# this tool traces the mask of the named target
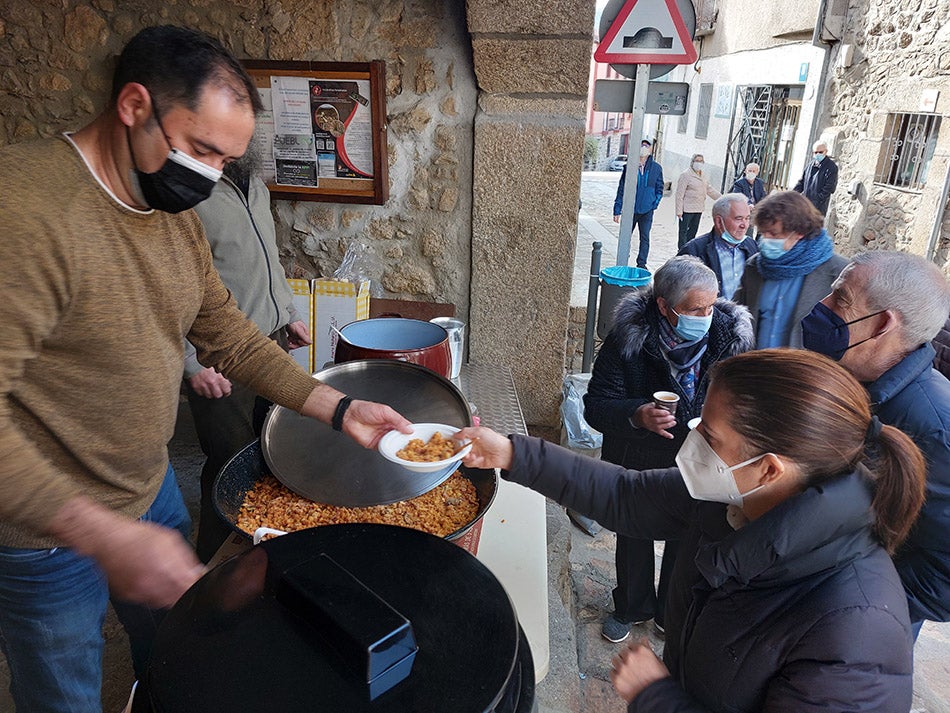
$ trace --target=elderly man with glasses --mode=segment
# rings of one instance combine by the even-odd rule
[[[932,367],[935,351],[930,342],[942,328],[950,311],[950,286],[937,266],[920,257],[905,253],[880,251],[856,255],[832,285],[832,291],[802,321],[803,345],[833,358],[865,384],[880,420],[907,433],[924,453],[928,464],[926,501],[913,530],[894,558],[906,593],[915,637],[924,620],[943,622],[950,620],[950,415],[950,381]]]

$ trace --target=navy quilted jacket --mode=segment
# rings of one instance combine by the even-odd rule
[[[687,421],[700,414],[708,385],[708,369],[717,361],[750,350],[755,346],[750,314],[745,307],[723,299],[716,300],[707,349],[702,358],[695,398],[689,403],[679,384],[673,379],[668,362],[660,349],[659,320],[665,318],[659,313],[651,288],[630,294],[618,305],[614,325],[598,354],[585,398],[585,418],[590,425],[603,433],[602,459],[631,468],[644,469],[671,466],[688,432]],[[673,391],[680,396],[672,440],[645,429],[633,427],[628,419],[643,403],[652,402],[652,394],[659,390]]]
[[[908,434],[927,459],[927,482],[926,501],[909,536],[897,554],[895,562],[906,591],[912,620],[950,621],[950,381],[931,367],[935,352],[930,344],[925,344],[909,354],[867,387],[876,412],[882,422],[896,427]]]

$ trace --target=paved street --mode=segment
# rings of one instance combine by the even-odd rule
[[[619,225],[612,220],[613,205],[621,172],[583,172],[581,190],[582,207],[578,219],[578,231],[574,278],[572,285],[571,306],[585,306],[587,301],[592,249],[595,241],[602,242],[601,268],[616,265]],[[648,269],[654,271],[677,252],[677,220],[675,216],[673,196],[671,192],[664,196],[655,214],[651,235],[651,248],[648,261]],[[711,200],[707,200],[707,209],[700,224],[699,235],[711,229]],[[630,265],[635,265],[638,246],[638,231],[634,229],[630,250]],[[675,176],[664,175],[666,181],[675,180]]]

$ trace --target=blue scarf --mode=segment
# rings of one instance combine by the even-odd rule
[[[769,280],[784,280],[809,274],[816,268],[831,258],[834,253],[834,245],[826,231],[822,229],[820,233],[812,238],[804,238],[800,240],[786,253],[777,259],[771,260],[760,254],[758,268],[764,279]]]

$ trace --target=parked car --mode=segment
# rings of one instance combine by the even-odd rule
[[[620,154],[610,161],[607,168],[611,171],[622,171],[625,166],[626,166],[628,157],[626,154]]]

